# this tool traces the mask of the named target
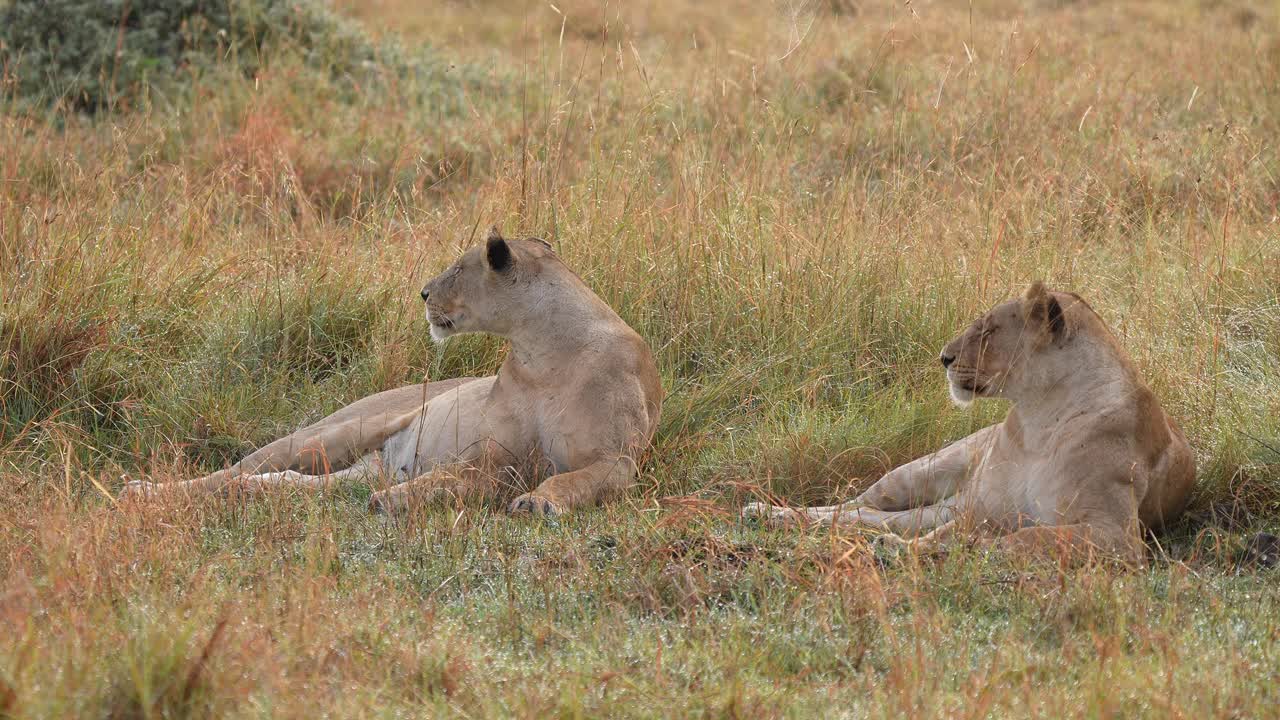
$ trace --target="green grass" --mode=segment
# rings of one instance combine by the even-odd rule
[[[34,111],[0,80],[0,624],[0,711],[18,717],[422,716],[745,717],[1267,716],[1278,700],[1280,621],[1275,572],[1235,564],[1247,537],[1280,527],[1280,24],[1271,9],[1228,3],[1009,3],[975,6],[821,3],[520,4],[383,2],[337,4],[375,33],[388,32],[429,70],[362,84],[324,71],[286,47],[252,76],[218,65],[196,75],[178,98],[90,116]],[[465,338],[439,350],[426,337],[417,290],[490,224],[544,238],[651,343],[670,397],[638,488],[615,505],[544,524],[475,506],[429,508],[399,525],[366,514],[367,489],[127,510],[110,500],[126,476],[169,480],[209,471],[358,397],[406,382],[494,371],[505,349],[495,338]],[[881,562],[858,533],[780,533],[738,523],[737,507],[762,493],[808,503],[846,498],[890,468],[1000,418],[1002,405],[950,406],[935,355],[975,314],[1038,278],[1084,295],[1111,325],[1197,452],[1199,484],[1187,518],[1155,542],[1149,570],[1028,564],[959,547],[942,559]]]
[[[13,576],[6,611],[16,630],[5,676],[24,714],[43,716],[93,715],[105,708],[139,707],[138,715],[308,715],[607,716],[808,716],[839,711],[854,716],[946,715],[1250,715],[1274,703],[1278,598],[1265,581],[1229,572],[1211,546],[1141,573],[1019,565],[962,551],[938,561],[878,566],[862,539],[757,531],[705,510],[624,504],[553,523],[530,523],[474,507],[424,512],[401,526],[386,525],[364,513],[361,488],[334,494],[269,500],[250,506],[214,502],[139,513],[45,505],[41,521],[14,531],[29,554],[41,558],[41,576]]]

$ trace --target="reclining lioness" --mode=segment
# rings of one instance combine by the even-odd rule
[[[962,527],[980,528],[1001,536],[995,542],[1004,547],[1039,549],[1061,548],[1075,552],[1094,550],[1140,564],[1146,556],[1139,526],[1158,527],[1181,514],[1194,482],[1194,457],[1183,435],[1138,376],[1134,366],[1099,316],[1076,294],[1050,292],[1038,281],[1020,298],[997,305],[944,347],[941,355],[954,401],[963,406],[978,397],[1004,397],[1014,402],[1005,420],[931,454],[890,471],[853,501],[841,505],[794,510],[753,503],[743,513],[781,524],[810,521],[855,524],[886,530],[888,544],[930,548]],[[896,534],[924,535],[908,543]]]
[[[490,332],[510,339],[511,350],[495,377],[444,380],[386,391],[356,401],[315,424],[265,446],[229,468],[198,479],[162,484],[134,482],[125,487],[124,495],[146,497],[181,492],[215,492],[233,487],[252,492],[274,486],[323,487],[339,479],[385,476],[401,483],[371,496],[373,510],[400,511],[417,502],[445,495],[493,497],[528,489],[531,480],[546,480],[510,501],[510,511],[552,515],[597,502],[631,485],[658,423],[663,393],[652,354],[643,339],[566,267],[546,243],[538,239],[506,240],[493,228],[482,246],[471,249],[421,290],[432,338],[438,342],[461,333]]]

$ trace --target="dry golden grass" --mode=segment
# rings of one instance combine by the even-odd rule
[[[342,0],[337,8],[411,48],[422,42],[446,70],[351,89],[284,52],[254,79],[211,70],[176,100],[96,119],[39,116],[5,100],[0,121],[0,628],[0,713],[21,717],[374,716],[1266,716],[1276,701],[1280,604],[1273,573],[1235,568],[1242,539],[1280,522],[1280,16],[1265,3],[569,2]],[[551,239],[569,264],[652,343],[670,394],[658,440],[635,494],[611,507],[544,526],[475,507],[430,509],[401,526],[365,516],[366,490],[121,510],[110,499],[125,475],[172,479],[218,467],[254,446],[372,391],[423,378],[493,371],[503,346],[479,337],[433,349],[422,326],[417,288],[490,224]],[[1197,450],[1201,479],[1189,519],[1159,540],[1147,572],[1031,566],[961,550],[944,559],[880,566],[860,536],[776,534],[736,523],[733,512],[754,487],[802,502],[844,497],[888,468],[994,419],[1003,407],[951,408],[933,359],[942,343],[981,310],[1039,277],[1086,296],[1116,331]]]

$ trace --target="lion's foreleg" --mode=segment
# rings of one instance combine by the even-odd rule
[[[793,508],[756,503],[748,504],[742,511],[744,517],[758,517],[778,526],[805,524],[809,522],[830,523],[854,523],[889,529],[900,526],[906,531],[913,526],[917,531],[942,522],[953,507],[945,502],[961,491],[976,461],[990,447],[1000,426],[993,425],[945,447],[934,453],[898,467],[883,476],[867,490],[853,500],[840,505],[804,508]],[[911,516],[894,514],[915,509],[928,510],[938,505],[937,509]]]
[[[857,526],[913,536],[929,531],[952,520],[955,516],[960,502],[956,495],[941,502],[929,506],[897,511],[886,511],[857,505],[854,501],[838,506],[799,508],[776,507],[755,503],[744,508],[744,516],[759,517],[771,525],[783,527],[809,524],[847,526]]]
[[[263,474],[281,474],[310,468],[316,464],[316,459],[324,456],[323,446],[311,441],[301,431],[275,441],[251,453],[232,466],[198,478],[164,483],[141,481],[130,482],[122,492],[122,497],[152,497],[179,494],[199,495],[222,492],[244,477]]]
[[[741,511],[742,518],[761,520],[776,527],[796,526],[816,522],[830,522],[832,517],[841,513],[857,513],[860,507],[853,501],[837,505],[801,507],[776,506],[767,503],[755,502],[746,504]]]
[[[1071,563],[1079,563],[1094,558],[1112,558],[1138,566],[1146,565],[1144,547],[1139,537],[1130,537],[1123,532],[1081,523],[1061,526],[1038,526],[1019,529],[1013,533],[996,537],[984,536],[977,541],[980,546],[992,547],[1005,552],[1036,557],[1054,557],[1064,559]],[[877,539],[881,545],[914,551],[923,554],[938,551],[959,529],[960,520],[952,520],[923,536],[913,540],[907,540],[894,533],[887,534]],[[966,531],[970,532],[982,529],[969,527]]]
[[[518,497],[509,504],[509,511],[514,513],[527,512],[535,514],[555,516],[577,507],[594,505],[613,495],[623,492],[634,483],[637,474],[636,465],[630,458],[624,456],[614,459],[596,462],[578,470],[551,476],[532,491]]]
[[[384,474],[383,466],[378,453],[372,453],[361,458],[350,467],[335,472],[319,474],[307,474],[289,470],[254,474],[228,481],[228,485],[240,491],[252,494],[264,492],[279,488],[295,488],[307,490],[321,490],[333,487],[343,482],[352,481],[371,482]]]
[[[877,544],[882,547],[892,548],[896,550],[910,550],[917,553],[926,554],[935,552],[957,532],[959,520],[953,519],[938,526],[923,536],[913,539],[905,539],[895,532],[886,533],[877,538]]]
[[[1097,557],[1109,557],[1140,566],[1145,564],[1146,556],[1141,539],[1121,530],[1081,523],[1072,525],[1027,527],[990,541],[994,545],[1003,551],[1024,554],[1062,557],[1074,563]]]
[[[961,501],[958,496],[953,496],[935,504],[898,511],[883,511],[862,507],[832,513],[820,519],[823,524],[858,525],[875,528],[902,535],[915,536],[922,535],[950,522],[955,518]]]
[[[488,499],[496,495],[500,487],[500,474],[497,470],[469,465],[458,465],[437,468],[412,480],[376,492],[370,497],[369,510],[383,514],[403,514],[418,506],[447,498],[459,500],[471,498]]]
[[[993,425],[943,448],[936,452],[903,465],[889,472],[853,501],[853,505],[889,511],[899,511],[911,508],[931,506],[952,496],[960,490],[975,463],[990,447],[1000,426]]]
[[[331,475],[331,471],[347,469],[353,461],[379,449],[388,437],[408,425],[419,414],[416,410],[395,416],[385,422],[373,422],[362,418],[338,423],[319,423],[274,441],[251,453],[230,467],[196,479],[163,483],[140,481],[131,482],[123,490],[122,497],[151,497],[176,494],[206,494],[226,491],[230,483],[239,483],[248,476],[273,475],[275,483],[314,484],[313,480],[301,481],[298,476],[317,477]]]

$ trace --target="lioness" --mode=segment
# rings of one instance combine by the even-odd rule
[[[978,397],[1006,397],[1014,403],[1004,421],[891,471],[853,501],[841,505],[793,510],[753,502],[743,512],[781,525],[809,521],[858,524],[888,531],[884,542],[928,549],[967,524],[996,532],[998,546],[1034,549],[1064,548],[1074,553],[1095,549],[1139,564],[1146,558],[1138,523],[1156,528],[1181,514],[1194,482],[1194,456],[1181,431],[1165,413],[1101,318],[1077,294],[1050,292],[1038,281],[1021,298],[998,304],[945,346],[940,356],[955,403],[965,405]],[[924,535],[908,543],[896,534]]]
[[[596,502],[631,485],[658,423],[663,395],[659,375],[650,351],[643,339],[573,273],[542,239],[506,240],[494,227],[483,245],[472,249],[421,290],[432,337],[438,343],[461,333],[488,332],[508,338],[512,347],[496,376],[445,380],[386,391],[359,400],[312,425],[257,450],[229,468],[198,479],[163,484],[130,482],[125,495],[146,497],[184,491],[222,491],[232,486],[251,491],[277,486],[322,487],[344,478],[384,475],[401,483],[372,495],[372,510],[398,512],[417,502],[444,495],[492,497],[531,478],[546,480],[510,501],[510,511],[552,515]]]

